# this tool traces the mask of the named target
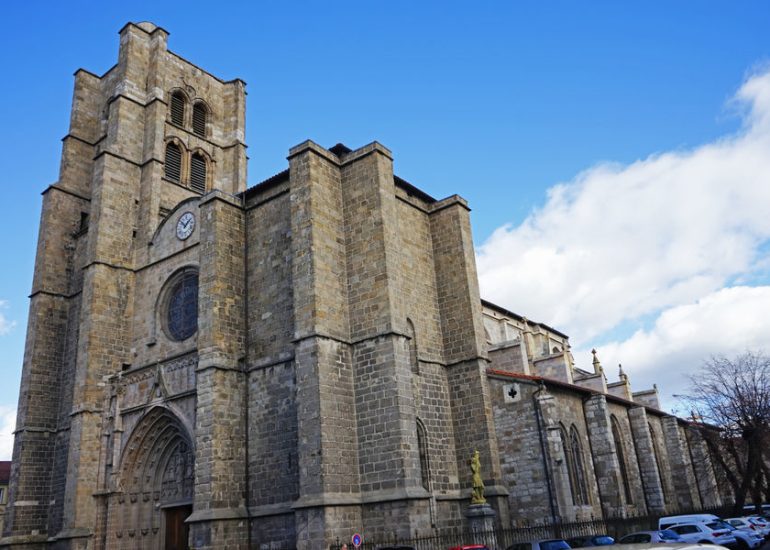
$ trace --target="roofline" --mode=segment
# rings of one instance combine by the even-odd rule
[[[289,179],[289,170],[288,168],[248,188],[242,192],[243,198],[247,199],[255,194],[266,191]]]
[[[636,407],[643,407],[649,412],[657,416],[671,416],[688,425],[691,423],[676,416],[645,404],[627,400],[611,394],[602,392],[550,378],[488,368],[487,375],[524,380],[528,380],[534,382],[541,382],[545,384],[570,390],[587,395],[604,395],[608,402]]]
[[[408,194],[416,196],[424,201],[428,203],[435,203],[439,201],[402,178],[398,176],[394,175],[394,182],[396,186],[401,188],[407,192]]]
[[[482,298],[481,301],[482,306],[488,307],[492,309],[495,309],[499,312],[512,317],[520,321],[541,326],[564,338],[569,339],[569,336],[558,330],[544,323],[528,319],[505,308]]]
[[[254,194],[265,191],[276,185],[283,182],[289,178],[289,169],[286,169],[248,188],[244,192],[244,198],[248,198]],[[434,198],[420,190],[398,176],[394,176],[394,181],[396,186],[402,188],[410,194],[415,196],[429,203],[434,203],[439,202]]]

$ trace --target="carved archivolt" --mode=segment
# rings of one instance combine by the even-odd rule
[[[152,548],[161,547],[163,532],[163,507],[169,505],[192,503],[194,476],[194,452],[191,437],[180,418],[167,407],[158,406],[153,408],[139,420],[130,437],[122,454],[116,492],[110,502],[109,518],[111,539],[115,546],[126,545],[135,547],[137,538],[142,539],[142,547]]]

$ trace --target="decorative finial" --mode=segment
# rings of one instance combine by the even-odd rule
[[[594,370],[594,373],[597,374],[603,373],[603,369],[599,360],[596,349],[592,349],[591,352],[593,355],[593,362],[592,362]]]
[[[625,381],[627,381],[628,378],[626,374],[623,369],[622,364],[619,363],[618,365],[619,371],[619,376],[620,380]]]

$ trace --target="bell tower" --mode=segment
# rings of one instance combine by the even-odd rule
[[[81,68],[76,73],[69,132],[64,138],[59,179],[44,191],[13,456],[12,483],[3,541],[15,546],[55,541],[63,548],[93,548],[106,521],[102,506],[111,458],[105,453],[104,426],[110,411],[106,379],[132,367],[142,332],[141,312],[135,311],[136,297],[146,289],[137,282],[139,274],[159,255],[152,236],[178,203],[218,190],[233,195],[246,189],[245,83],[240,80],[222,81],[167,49],[168,32],[152,23],[129,23],[120,30],[119,62],[100,77]]]

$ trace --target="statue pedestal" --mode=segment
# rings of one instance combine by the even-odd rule
[[[469,530],[474,544],[484,544],[492,549],[497,548],[497,544],[495,530],[495,521],[496,513],[489,504],[472,504],[466,510],[465,515],[468,520]]]

